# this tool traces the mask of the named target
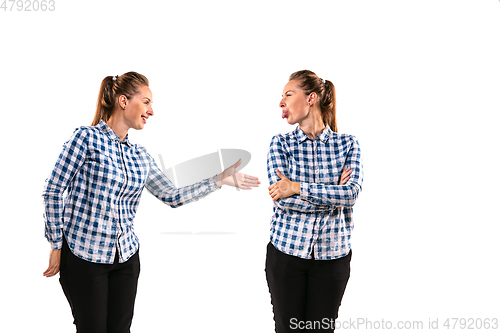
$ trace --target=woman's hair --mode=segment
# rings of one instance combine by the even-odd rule
[[[328,124],[333,132],[338,132],[336,121],[336,105],[335,88],[332,82],[327,80],[323,80],[317,76],[314,72],[307,70],[302,70],[291,74],[289,80],[298,80],[299,82],[298,86],[303,90],[306,95],[310,95],[314,91],[318,96],[320,108],[325,125]]]
[[[108,76],[104,78],[101,84],[98,97],[95,116],[91,126],[97,125],[101,120],[101,119],[107,122],[111,115],[118,97],[124,95],[129,99],[138,93],[141,86],[149,86],[149,81],[145,76],[135,72],[128,72],[118,76]]]

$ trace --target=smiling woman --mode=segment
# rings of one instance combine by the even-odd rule
[[[45,235],[51,246],[48,269],[42,274],[50,278],[60,272],[60,283],[70,305],[78,333],[129,332],[132,320],[138,279],[140,270],[138,239],[134,231],[134,220],[141,196],[144,188],[169,206],[176,207],[198,200],[217,190],[224,184],[247,190],[259,185],[258,179],[236,171],[242,160],[218,174],[191,185],[178,188],[161,172],[154,160],[141,145],[129,143],[128,129],[143,129],[148,118],[154,114],[152,107],[152,94],[146,77],[133,71],[120,76],[106,77],[101,83],[95,117],[91,126],[83,126],[75,130],[70,140],[66,142],[51,174],[46,181],[43,193],[45,209]]]
[[[113,115],[116,119],[125,120],[123,124],[129,125],[129,128],[142,129],[146,119],[154,114],[151,107],[152,101],[152,94],[149,88],[149,80],[143,75],[133,72],[129,72],[119,76],[108,76],[102,81],[98,97],[96,112],[94,119],[91,126],[95,126],[103,119],[106,123]],[[115,108],[124,112],[112,113]],[[122,122],[115,120],[116,124]],[[131,105],[127,108],[129,101]]]

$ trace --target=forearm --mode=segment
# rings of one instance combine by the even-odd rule
[[[323,213],[332,210],[332,207],[324,205],[317,205],[302,199],[298,195],[293,195],[293,196],[285,198],[280,199],[275,202],[278,207],[283,210],[288,211],[294,211],[304,213]]]
[[[62,237],[63,221],[62,217],[63,213],[63,202],[62,193],[61,195],[55,192],[51,192],[46,188],[42,195],[44,203],[44,212],[43,216],[45,225],[45,236],[51,245],[51,248],[55,250],[62,248]]]
[[[345,185],[329,185],[309,183],[300,183],[300,196],[302,199],[314,204],[321,205],[325,205],[331,207],[353,207],[361,189],[360,185],[356,183],[352,183]]]
[[[219,187],[216,181],[216,177],[211,177],[194,184],[180,188],[176,188],[171,182],[161,178],[161,181],[148,183],[146,187],[152,194],[164,203],[173,208],[176,208],[181,206],[198,200],[219,189]]]

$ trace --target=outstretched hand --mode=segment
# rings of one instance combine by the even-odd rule
[[[227,185],[239,188],[243,190],[250,190],[254,187],[258,187],[261,183],[257,177],[252,176],[236,171],[236,169],[241,163],[241,159],[233,165],[224,170],[221,174],[218,175],[217,183],[221,185]]]

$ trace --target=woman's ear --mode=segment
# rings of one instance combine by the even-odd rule
[[[118,99],[118,101],[120,108],[124,110],[126,107],[128,100],[126,96],[124,95],[120,95]]]
[[[310,106],[314,105],[317,101],[317,94],[315,92],[311,92],[313,93],[309,94],[308,98],[308,102],[309,106]]]

